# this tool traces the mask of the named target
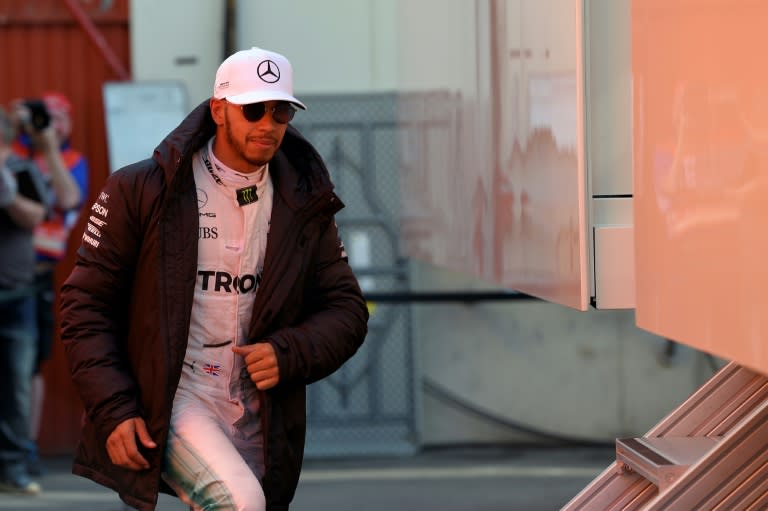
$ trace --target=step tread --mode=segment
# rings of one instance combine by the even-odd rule
[[[642,437],[640,438],[621,438],[616,440],[617,461],[622,470],[630,469],[635,472],[640,474],[661,488],[670,484],[689,467],[694,464],[713,448],[719,441],[721,437]]]

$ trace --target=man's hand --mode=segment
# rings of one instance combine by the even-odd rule
[[[54,126],[51,124],[39,131],[35,131],[29,126],[28,131],[29,135],[35,147],[39,149],[40,153],[45,154],[56,152],[59,152],[60,142]]]
[[[158,446],[151,438],[147,430],[146,425],[143,419],[139,417],[135,417],[124,421],[117,426],[107,439],[106,447],[111,460],[114,464],[126,469],[138,471],[150,468],[148,461],[141,454],[138,449],[136,441],[137,437],[143,446],[149,448],[154,448]]]
[[[273,346],[267,342],[232,347],[233,352],[244,357],[245,364],[252,380],[256,385],[259,390],[266,390],[271,388],[278,384],[279,380],[279,369],[276,355]]]

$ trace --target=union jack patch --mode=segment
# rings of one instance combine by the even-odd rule
[[[215,363],[207,363],[202,366],[202,370],[206,373],[213,376],[219,376],[221,371],[221,364]]]

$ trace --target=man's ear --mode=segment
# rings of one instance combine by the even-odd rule
[[[211,98],[210,103],[209,102],[212,117],[214,121],[217,125],[224,125],[225,121],[225,114],[224,110],[226,107],[226,101],[222,99]]]

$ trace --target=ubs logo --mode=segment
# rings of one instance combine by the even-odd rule
[[[218,239],[218,227],[215,226],[211,227],[198,227],[198,239],[202,240],[203,239]]]
[[[258,65],[257,71],[259,78],[263,81],[267,83],[276,83],[280,78],[280,71],[276,63],[271,60],[264,60]]]

